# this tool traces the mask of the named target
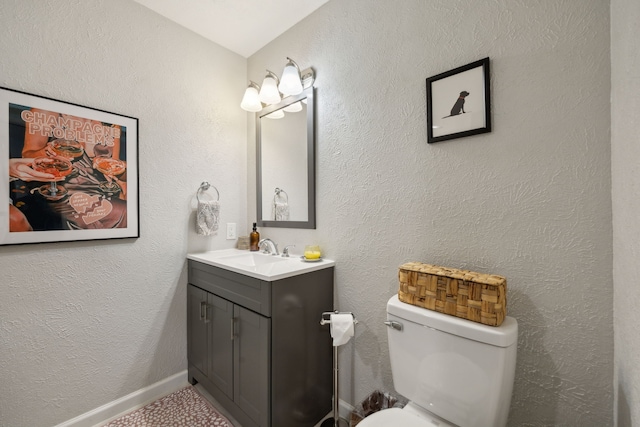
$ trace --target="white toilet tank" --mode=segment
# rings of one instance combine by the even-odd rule
[[[387,308],[389,350],[395,390],[417,405],[453,424],[466,427],[500,427],[506,425],[510,404],[515,372],[518,327],[515,319],[507,316],[500,327],[492,327],[400,302],[396,294],[388,301]]]

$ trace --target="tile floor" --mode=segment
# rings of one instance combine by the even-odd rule
[[[212,403],[214,407],[232,423],[234,427],[242,427],[242,425],[229,414],[207,391],[201,384],[196,384],[194,387],[210,402]]]
[[[208,400],[212,403],[214,407],[232,423],[234,427],[242,427],[242,425],[236,420],[206,391],[206,389],[199,384],[196,384],[194,387]],[[315,427],[319,427],[322,422],[321,420]],[[328,414],[327,417],[330,415],[332,414]]]

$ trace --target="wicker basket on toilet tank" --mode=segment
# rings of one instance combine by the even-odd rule
[[[501,276],[485,274],[415,262],[411,262],[399,266],[399,289],[398,296],[400,301],[428,309],[492,326],[498,326],[502,324],[506,314],[506,279]]]

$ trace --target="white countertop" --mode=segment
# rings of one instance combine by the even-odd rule
[[[334,261],[326,259],[321,259],[318,261],[306,261],[299,255],[293,255],[289,258],[244,250],[232,249],[219,250],[196,253],[189,253],[187,256],[188,259],[224,269],[262,280],[268,281],[272,281],[294,276],[331,267],[335,265]]]

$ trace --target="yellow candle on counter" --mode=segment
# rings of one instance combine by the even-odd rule
[[[307,245],[305,248],[304,253],[304,257],[307,259],[319,259],[321,256],[321,251],[319,246],[313,245]]]

